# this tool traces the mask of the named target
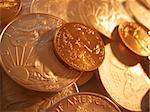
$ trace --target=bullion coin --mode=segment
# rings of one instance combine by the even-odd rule
[[[109,99],[106,97],[95,93],[87,92],[81,92],[76,94],[70,95],[67,97],[63,99],[56,103],[53,107],[48,109],[46,112],[62,112],[60,111],[65,112],[121,112],[119,108]]]
[[[115,101],[120,105],[126,109],[133,111],[141,111],[141,101],[143,97],[150,87],[150,80],[147,76],[142,67],[139,63],[136,64],[131,66],[127,65],[120,61],[118,57],[116,56],[117,48],[116,50],[113,48],[112,47],[116,46],[118,42],[116,42],[106,45],[105,49],[107,52],[105,53],[105,57],[104,61],[100,67],[98,68],[101,81],[106,90],[114,101]],[[125,58],[127,58],[127,57],[126,55]],[[122,48],[123,47],[119,48],[122,49]],[[128,57],[128,58],[132,58],[130,57]],[[120,53],[119,51],[118,54]],[[115,50],[115,52],[113,51]],[[112,45],[113,43],[113,46]]]
[[[0,42],[0,56],[2,65],[5,70],[11,78],[23,86],[29,89],[40,91],[52,91],[54,92],[59,91],[65,87],[68,86],[73,83],[80,77],[81,73],[73,69],[70,69],[65,66],[58,61],[53,51],[53,44],[52,46],[54,34],[53,32],[64,23],[64,21],[56,17],[45,14],[30,14],[18,18],[5,28],[1,35]]]
[[[22,5],[22,1],[20,0],[1,0],[0,3],[0,27],[2,27],[2,26],[7,24],[8,23],[17,16],[21,9]]]
[[[56,31],[56,32],[54,40],[54,45],[55,51],[59,58],[65,62],[67,64],[73,68],[74,68],[80,71],[92,71],[96,69],[99,67],[103,60],[104,56],[104,46],[103,41],[101,37],[96,30],[92,29],[89,27],[79,23],[67,23],[63,25]]]
[[[119,33],[120,36],[124,44],[131,50],[135,53],[142,56],[150,56],[150,36],[147,31],[142,28],[142,27],[135,23],[131,22],[125,22],[121,24],[120,24],[118,29]]]

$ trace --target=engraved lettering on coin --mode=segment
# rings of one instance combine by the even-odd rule
[[[81,4],[79,10],[80,8],[81,18],[83,23],[93,27],[108,37],[111,38],[111,34],[116,26],[124,21],[131,21],[131,19],[128,15],[126,11],[124,9],[122,5],[118,1],[114,0],[84,0]]]
[[[142,28],[142,27],[135,23],[129,22],[125,22],[121,24],[120,24],[118,29],[119,33],[120,36],[125,45],[131,50],[135,53],[142,56],[150,56],[150,35],[147,34],[149,33]]]
[[[56,103],[53,107],[48,109],[46,112],[121,112],[119,108],[110,100],[106,97],[98,94],[87,92],[82,92],[78,93],[71,95],[68,96]]]
[[[7,112],[10,111],[27,112],[35,112],[44,111],[49,108],[58,101],[64,97],[72,94],[77,92],[76,88],[77,88],[76,84],[74,84],[71,86],[65,88],[61,91],[56,93],[42,92],[33,91],[26,89],[23,87],[19,85],[9,78],[5,72],[0,67],[0,72],[2,76],[2,87],[1,89],[2,93],[2,97],[1,101],[3,102],[2,105],[2,110]]]
[[[13,21],[3,32],[1,36],[1,40],[0,45],[1,46],[0,53],[2,66],[11,78],[23,86],[29,89],[40,91],[59,91],[65,87],[68,86],[76,81],[80,76],[81,72],[79,72],[75,70],[70,69],[61,64],[54,55],[52,42],[54,35],[54,31],[64,23],[64,21],[56,17],[45,14],[30,14],[21,17]],[[45,39],[49,41],[44,41]]]
[[[107,50],[105,57],[106,56],[103,63],[102,64],[99,68],[99,74],[103,84],[105,88],[111,97],[120,105],[125,108],[129,110],[136,111],[141,111],[141,102],[142,98],[147,91],[150,87],[150,81],[143,69],[141,65],[139,63],[133,66],[128,66],[120,62],[114,54],[111,48],[110,44],[108,44],[105,48],[106,52]],[[110,43],[116,45],[118,44],[112,43]]]
[[[90,28],[82,24],[76,23],[69,23],[62,25],[62,26],[56,33],[54,40],[54,47],[56,52],[60,58],[61,59],[66,63],[72,67],[78,70],[83,71],[91,71],[96,69],[102,63],[104,56],[104,46],[103,41],[97,31]]]

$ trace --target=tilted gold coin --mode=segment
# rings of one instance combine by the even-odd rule
[[[120,105],[125,108],[129,110],[136,111],[141,111],[141,101],[143,97],[150,87],[150,79],[148,78],[141,65],[138,62],[137,64],[132,66],[128,66],[121,62],[116,55],[116,53],[120,54],[121,53],[117,50],[119,49],[123,49],[122,47],[120,48],[120,44],[117,43],[119,42],[112,42],[112,43],[105,46],[105,51],[107,51],[105,54],[105,58],[103,63],[102,64],[99,68],[99,74],[102,82],[106,90],[113,99]],[[124,58],[132,58],[130,57],[124,56]],[[112,47],[116,47],[115,49]],[[119,45],[118,46],[118,47],[115,46]]]
[[[79,92],[81,93],[77,93],[69,96],[61,100],[57,103],[51,108],[50,108],[45,112],[121,112],[119,108],[109,99],[106,97],[99,94],[88,92]]]
[[[150,30],[150,18],[149,20],[150,16],[150,8],[149,10],[147,9],[136,0],[127,0],[127,6],[128,6],[130,11],[135,19],[140,23]]]
[[[118,29],[119,33],[120,36],[124,44],[131,50],[135,53],[142,56],[150,56],[150,36],[147,31],[145,31],[142,27],[135,23],[129,22],[125,22],[121,24],[120,24]]]
[[[81,71],[91,71],[97,69],[97,67],[99,67],[103,60],[104,56],[104,46],[102,38],[100,36],[96,30],[92,29],[89,27],[79,23],[67,23],[63,25],[57,30],[54,40],[54,47],[56,52],[60,59],[64,61],[65,63],[74,68]]]
[[[79,14],[80,14],[78,10],[80,8],[78,8],[80,3],[82,2],[82,0],[80,0],[80,2],[78,0],[33,0],[32,4],[31,5],[30,12],[33,13],[44,13],[48,14],[53,15],[62,19],[68,22],[81,22],[81,20]]]
[[[9,78],[5,72],[4,72],[2,68],[0,72],[2,76],[2,82],[1,80],[2,85],[1,89],[2,95],[1,97],[2,107],[1,111],[4,112],[37,112],[44,111],[49,108],[53,105],[58,101],[64,97],[72,94],[78,92],[76,84],[74,84],[71,86],[65,88],[61,91],[57,93],[41,92],[33,91],[26,89],[23,87],[14,82],[13,80]]]
[[[82,2],[79,9],[80,9],[81,17],[83,23],[93,27],[102,33],[109,38],[111,38],[111,35],[116,26],[124,21],[131,21],[132,19],[130,18],[125,10],[122,5],[118,1],[114,0],[84,0],[84,2]]]
[[[0,27],[7,24],[8,23],[13,19],[14,19],[14,16],[15,18],[20,11],[22,6],[22,0],[1,0],[0,3]]]
[[[64,87],[68,86],[76,81],[80,77],[81,73],[82,72],[75,71],[77,70],[70,69],[60,63],[56,57],[53,51],[53,44],[52,46],[55,29],[59,27],[64,23],[64,21],[56,17],[45,14],[30,14],[28,15],[22,16],[15,20],[9,25],[8,25],[2,33],[0,43],[0,56],[2,65],[5,70],[11,78],[23,86],[29,89],[40,91],[52,91],[54,92],[62,90]]]

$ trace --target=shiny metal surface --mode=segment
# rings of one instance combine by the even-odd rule
[[[150,80],[147,76],[142,67],[139,63],[136,64],[131,66],[127,65],[120,61],[119,60],[116,56],[116,53],[118,48],[119,47],[123,48],[116,43],[119,43],[117,42],[113,42],[115,43],[108,44],[105,48],[106,52],[104,61],[100,67],[99,68],[99,72],[100,78],[106,90],[109,94],[118,104],[127,109],[131,111],[141,111],[141,101],[144,95],[148,90],[150,87]],[[116,46],[118,45],[118,46],[117,48]],[[126,58],[128,57],[126,56],[125,56]],[[134,59],[133,56],[132,58]],[[114,48],[115,46],[116,48]],[[118,53],[119,55],[119,52]]]
[[[132,19],[130,18],[120,2],[119,2],[115,0],[83,0],[83,2],[81,4],[79,10],[80,8],[81,18],[83,23],[95,28],[96,29],[102,33],[109,38],[111,38],[111,34],[116,26],[124,21],[131,21]]]
[[[58,61],[53,51],[53,47],[52,42],[54,34],[53,34],[57,27],[58,28],[65,22],[60,19],[53,16],[48,15],[44,14],[29,14],[31,15],[26,15],[15,20],[4,30],[1,36],[0,49],[1,62],[3,67],[10,77],[17,82],[23,86],[29,89],[40,91],[59,91],[73,83],[80,77],[81,73],[77,71],[66,67]]]
[[[119,33],[120,36],[125,45],[131,50],[135,53],[142,56],[150,56],[150,36],[146,30],[145,30],[139,25],[135,23],[131,22],[125,22],[121,24],[120,24],[118,29]]]
[[[81,71],[92,71],[98,68],[102,62],[104,58],[104,46],[103,41],[101,37],[96,30],[92,29],[89,27],[79,23],[67,23],[63,25],[56,31],[56,34],[54,40],[54,47],[56,52],[60,59],[64,61],[65,63],[74,68]]]
[[[104,96],[94,93],[88,92],[79,92],[81,93],[74,94],[67,97],[61,100],[57,103],[51,108],[46,111],[47,112],[60,112],[58,111],[67,112],[121,112],[119,108],[110,100]]]
[[[0,3],[0,27],[2,27],[9,23],[11,21],[18,15],[21,9],[22,5],[22,0],[1,0]]]
[[[150,9],[147,9],[136,0],[128,0],[127,3],[128,6],[132,14],[136,20],[150,30],[150,18],[149,20],[150,16]]]

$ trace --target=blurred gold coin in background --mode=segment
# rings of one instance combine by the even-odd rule
[[[19,13],[21,9],[22,5],[22,0],[1,0],[0,3],[0,27],[2,27],[6,25],[7,24],[16,17]]]

